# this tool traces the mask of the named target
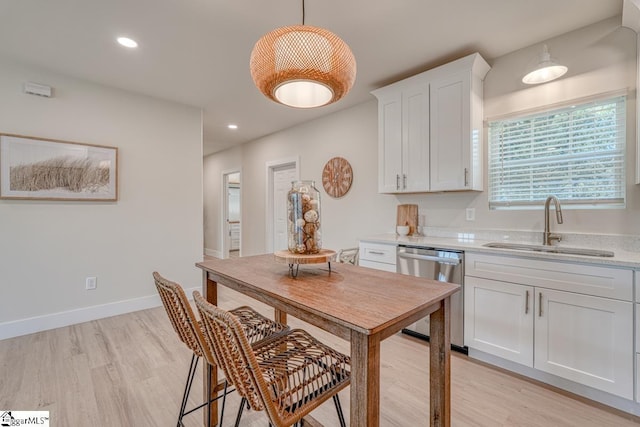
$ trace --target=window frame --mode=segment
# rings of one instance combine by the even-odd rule
[[[500,190],[500,184],[494,181],[508,174],[508,167],[496,167],[496,162],[505,152],[504,147],[496,148],[499,143],[491,133],[501,124],[507,126],[510,124],[532,122],[537,119],[554,117],[578,108],[586,110],[595,106],[615,102],[614,106],[617,110],[616,123],[609,128],[617,133],[614,140],[615,147],[609,151],[614,171],[608,176],[614,179],[613,185],[615,189],[610,192],[616,197],[573,199],[569,197],[561,198],[563,205],[574,209],[622,208],[626,207],[627,165],[627,127],[628,106],[627,91],[623,90],[577,99],[571,101],[549,105],[542,108],[533,109],[490,118],[486,122],[488,136],[487,141],[488,155],[487,160],[488,200],[489,210],[510,210],[537,209],[542,207],[547,196],[554,193],[525,197],[518,200],[511,200],[499,199],[496,195],[496,189]],[[542,142],[536,145],[533,133],[536,129],[532,127],[528,134],[529,150],[534,151],[542,146]],[[526,188],[533,193],[537,191],[534,186],[548,183],[552,180],[535,180]],[[533,162],[523,163],[528,169],[528,174],[532,176],[536,172],[542,172],[544,167],[527,166]],[[571,128],[567,135],[574,136],[580,128],[570,123]],[[589,159],[599,154],[593,150],[590,156],[579,156],[583,159]],[[570,166],[569,155],[564,155],[564,161]],[[553,142],[560,147],[563,143]],[[513,191],[520,189],[514,185]],[[500,154],[494,153],[497,148]],[[556,141],[562,140],[554,136]]]

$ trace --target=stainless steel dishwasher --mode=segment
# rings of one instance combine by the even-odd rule
[[[399,245],[397,252],[397,272],[399,273],[462,285],[464,274],[464,252],[445,249],[419,247]],[[468,350],[463,341],[464,337],[463,329],[464,323],[464,307],[463,288],[451,296],[451,343],[453,349],[467,354]],[[402,332],[425,340],[429,340],[429,315],[406,328]]]

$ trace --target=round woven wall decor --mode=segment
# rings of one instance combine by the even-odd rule
[[[341,198],[348,192],[352,184],[353,178],[353,170],[349,162],[345,159],[341,157],[335,157],[327,161],[323,169],[322,178],[323,186],[328,195],[334,198]]]

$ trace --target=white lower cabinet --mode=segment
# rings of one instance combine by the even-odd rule
[[[396,272],[396,244],[390,244],[367,242],[360,241],[359,246],[359,266],[361,266],[391,272]]]
[[[636,401],[640,403],[640,304],[636,304],[636,314],[635,312],[636,320],[636,336],[635,338],[636,344]],[[638,278],[636,275],[636,301],[640,301],[640,296],[638,290],[639,285],[638,282]]]
[[[636,390],[636,401],[640,403],[640,353],[637,353],[636,358],[636,364],[637,368],[636,373],[636,383],[637,381]]]
[[[636,402],[640,402],[640,353],[636,354],[636,366],[638,367],[636,370]]]
[[[530,296],[533,292],[533,287],[466,276],[465,281],[465,323],[464,327],[465,337],[464,341],[467,346],[531,367],[533,366],[533,316],[531,315]]]
[[[610,299],[548,289],[535,289],[535,345],[534,364],[535,368],[609,393],[630,399],[633,399],[633,307],[631,302]]]
[[[392,272],[396,272],[396,265],[394,264],[389,264],[372,261],[360,259],[359,262],[359,266],[385,271]]]
[[[534,286],[538,281],[532,273],[532,265],[517,258],[467,254],[467,275],[465,279],[465,346],[483,352],[630,400],[634,400],[634,358],[633,303],[630,298],[626,300],[588,295],[578,292],[570,292],[577,278],[585,275],[575,265],[556,262],[531,260],[542,277],[552,270],[555,274],[556,282],[541,278],[539,282],[545,286]],[[614,269],[598,266],[597,275],[611,284],[613,294],[628,295],[633,283],[631,271],[622,274]],[[494,279],[500,276],[498,270],[509,272],[510,278],[522,277],[523,284]],[[575,290],[583,290],[584,286],[576,285]],[[477,269],[477,265],[483,265],[486,269]],[[550,283],[560,289],[550,289]],[[612,275],[619,278],[610,282]],[[495,266],[496,272],[489,271]]]

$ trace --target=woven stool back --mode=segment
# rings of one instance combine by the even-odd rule
[[[190,304],[181,286],[176,283],[166,279],[156,272],[153,275],[156,286],[164,307],[167,313],[173,327],[180,339],[195,354],[201,358],[204,354],[199,337],[202,333]]]
[[[343,417],[336,394],[350,383],[350,358],[323,344],[301,329],[290,330],[285,333],[278,334],[252,347],[243,328],[242,324],[234,314],[223,310],[209,303],[196,291],[193,296],[202,320],[204,340],[210,349],[218,351],[217,356],[225,375],[254,411],[266,410],[272,425],[278,427],[291,426],[330,397],[334,397],[334,401],[339,412],[340,424],[345,426]]]
[[[260,372],[260,368],[241,324],[233,315],[209,303],[198,292],[194,291],[194,299],[201,315],[204,331],[204,340],[210,351],[217,352],[219,364],[229,382],[235,386],[239,394],[248,400],[251,408],[259,411],[265,408],[263,401],[260,397],[258,387],[266,389],[266,385],[261,376],[255,374]]]

